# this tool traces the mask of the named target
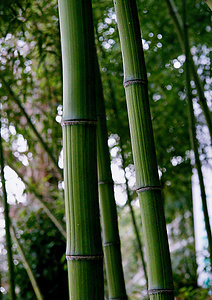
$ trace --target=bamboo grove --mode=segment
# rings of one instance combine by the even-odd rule
[[[211,290],[212,242],[210,212],[211,142],[212,138],[211,105],[211,46],[210,42],[211,20],[210,1],[194,2],[190,0],[175,1],[165,0],[160,3],[154,1],[117,0],[112,1],[57,0],[20,1],[14,3],[10,1],[0,4],[0,27],[2,34],[0,41],[0,110],[0,156],[1,160],[0,205],[0,300],[31,299],[132,299],[166,300],[181,299],[210,299]]]

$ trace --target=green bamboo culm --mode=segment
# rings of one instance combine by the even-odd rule
[[[187,14],[187,5],[186,0],[183,0],[183,16],[184,34],[185,56],[186,57],[185,64],[186,89],[187,94],[188,110],[189,130],[191,145],[194,152],[195,162],[199,180],[201,196],[203,211],[206,231],[207,235],[208,243],[208,248],[210,263],[211,271],[212,269],[212,234],[208,210],[206,193],[203,175],[201,167],[201,163],[199,155],[199,145],[198,140],[196,134],[196,123],[193,105],[193,101],[192,92],[190,81],[191,81],[190,74],[190,66],[191,58],[190,53],[188,33]]]
[[[16,300],[15,285],[15,277],[13,259],[12,249],[12,245],[10,231],[10,222],[11,224],[9,213],[9,205],[7,199],[6,185],[5,181],[4,170],[4,160],[3,145],[3,141],[1,131],[1,113],[0,116],[0,170],[1,174],[2,192],[3,204],[4,210],[5,228],[6,238],[7,258],[8,262],[9,282],[9,299],[12,300]]]
[[[116,205],[114,195],[113,183],[110,166],[110,158],[108,145],[107,141],[108,139],[105,108],[101,79],[97,57],[95,66],[96,70],[96,91],[97,113],[98,120],[97,133],[97,152],[98,172],[99,194],[100,207],[102,224],[103,245],[107,279],[109,295],[109,299],[127,299],[122,263],[118,225]]]
[[[130,212],[132,218],[132,222],[134,229],[136,237],[138,248],[138,250],[140,254],[146,282],[147,287],[148,285],[148,281],[145,262],[144,257],[141,240],[139,235],[138,226],[137,226],[135,217],[133,209],[131,202],[132,201],[130,193],[128,184],[128,180],[126,176],[125,168],[126,166],[124,153],[123,142],[122,143],[123,138],[122,137],[119,133],[121,132],[120,128],[120,124],[121,124],[119,116],[114,92],[114,87],[109,77],[108,79],[108,83],[110,94],[109,98],[110,98],[114,116],[114,123],[118,133],[119,137],[119,141],[120,153],[122,161],[122,166],[126,183],[126,187],[127,201],[127,205],[129,206]],[[105,54],[102,46],[99,43],[99,47],[102,57],[105,58]]]
[[[140,30],[136,4],[135,0],[128,1],[114,0],[122,51],[124,70],[124,83],[129,119],[134,161],[135,166],[137,190],[140,202],[143,228],[147,261],[148,281],[148,292],[151,300],[174,300],[172,273],[164,213],[157,167],[155,150],[149,105],[148,96],[147,78]]]
[[[95,96],[94,59],[95,52],[91,1],[75,0],[59,0],[59,11],[62,51],[63,71],[63,138],[64,160],[65,201],[66,215],[67,246],[66,253],[68,269],[70,299],[78,300],[85,299],[104,300],[103,274],[103,256],[100,227],[98,195],[97,168],[97,153],[96,132],[97,122]]]

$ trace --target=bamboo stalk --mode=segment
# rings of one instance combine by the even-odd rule
[[[151,300],[159,299],[174,300],[172,275],[170,257],[167,237],[165,220],[158,174],[151,121],[148,97],[147,78],[138,18],[136,4],[134,0],[128,1],[114,0],[122,51],[124,70],[124,83],[129,119],[133,153],[136,175],[137,192],[139,197],[141,209],[142,220],[144,231],[146,253],[147,259],[148,280],[149,287],[148,292]]]
[[[97,57],[96,58],[96,87],[97,109],[97,117],[98,121],[97,132],[97,160],[98,170],[99,192],[99,196],[100,206],[102,225],[103,245],[105,260],[106,271],[109,294],[109,299],[127,299],[122,263],[120,244],[120,240],[118,228],[118,222],[116,206],[114,195],[113,183],[110,166],[110,156],[107,142],[108,138],[107,130],[105,109],[103,93],[101,79]]]
[[[4,171],[4,158],[2,141],[1,128],[1,113],[0,116],[0,160],[1,180],[2,186],[3,200],[4,212],[5,226],[6,238],[7,258],[8,262],[9,278],[9,287],[10,291],[9,296],[11,300],[16,300],[15,285],[15,281],[14,266],[13,262],[12,245],[10,231],[10,222],[9,209],[9,205],[7,200],[7,196],[5,180]]]
[[[128,181],[125,170],[126,164],[124,155],[123,144],[123,138],[120,133],[120,126],[121,122],[119,116],[117,108],[116,101],[114,93],[114,89],[111,81],[108,77],[108,84],[110,92],[111,107],[112,107],[114,114],[114,123],[116,124],[117,132],[119,136],[119,143],[120,151],[122,162],[122,166],[126,183],[127,203],[129,207],[132,220],[132,222],[138,246],[138,250],[140,255],[146,281],[146,285],[148,289],[148,280],[146,268],[146,264],[144,259],[143,248],[139,233],[138,227],[136,221],[135,215],[131,204],[132,200],[130,195]],[[105,58],[105,54],[100,44],[100,50],[103,58]]]
[[[97,168],[97,164],[96,153],[97,149],[96,138],[96,128],[97,122],[95,96],[95,84],[93,68],[95,63],[94,56],[95,52],[91,1],[75,0],[59,0],[59,12],[61,35],[63,70],[63,132],[64,154],[64,169],[65,195],[67,234],[67,247],[66,252],[69,280],[69,289],[70,299],[78,300],[85,299],[104,300],[103,274],[103,258],[100,229],[98,195]]]
[[[33,288],[34,292],[36,296],[37,300],[43,300],[43,298],[38,285],[35,277],[34,276],[30,266],[27,260],[26,259],[23,249],[17,237],[15,232],[15,228],[11,225],[11,232],[14,240],[17,246],[19,254],[20,254],[22,262],[24,266],[29,278]]]
[[[37,199],[50,219],[54,224],[63,236],[65,239],[66,237],[66,233],[62,224],[56,217],[53,212],[49,209],[43,198],[42,194],[39,193],[34,187],[34,186],[27,181],[26,181],[22,175],[18,170],[18,169],[8,162],[7,162],[9,167],[15,171],[18,176],[22,181],[28,188],[30,192],[34,194]]]
[[[184,34],[185,54],[186,58],[185,63],[186,88],[187,92],[188,112],[189,124],[189,129],[191,145],[194,152],[195,159],[195,163],[198,175],[200,187],[202,204],[206,230],[208,242],[208,252],[209,252],[211,271],[212,269],[212,235],[209,217],[208,211],[206,194],[204,182],[203,175],[201,168],[201,163],[198,150],[199,146],[198,140],[196,134],[196,125],[192,98],[192,91],[190,83],[191,79],[190,78],[190,63],[191,59],[190,55],[189,46],[188,32],[186,0],[183,0],[183,16]]]
[[[16,95],[15,95],[10,86],[5,80],[2,76],[1,79],[1,80],[4,85],[6,88],[9,94],[18,106],[22,113],[26,119],[28,124],[34,133],[38,140],[41,145],[46,152],[61,176],[62,176],[63,172],[60,168],[57,161],[54,157],[46,142],[45,142],[35,126],[32,122],[29,115],[28,115],[21,102]]]
[[[205,118],[208,128],[210,136],[211,142],[212,144],[212,115],[207,104],[207,101],[204,94],[204,90],[203,85],[198,75],[196,67],[192,57],[192,55],[190,49],[189,50],[189,55],[192,59],[190,59],[190,69],[192,73],[193,79],[195,83],[197,91],[199,98],[199,103],[201,107],[204,114]],[[183,24],[182,20],[178,12],[174,2],[173,0],[165,0],[169,11],[170,15],[171,16],[175,26],[179,41],[182,51],[185,52]]]

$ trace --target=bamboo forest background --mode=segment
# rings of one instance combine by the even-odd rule
[[[38,299],[41,292],[43,299],[68,299],[68,284],[65,254],[65,228],[63,187],[62,134],[61,124],[62,114],[62,82],[61,51],[57,0],[17,1],[9,0],[0,2],[0,98],[1,130],[5,168],[4,169],[12,230],[12,247],[17,299]],[[149,86],[149,95],[159,171],[171,252],[171,256],[176,296],[180,299],[207,299],[211,292],[211,284],[209,275],[200,287],[198,280],[203,272],[210,274],[210,256],[206,245],[202,252],[204,259],[197,271],[192,198],[192,173],[196,174],[194,158],[189,136],[189,122],[186,96],[185,55],[183,44],[183,11],[182,2],[178,0],[148,1],[137,0]],[[139,206],[135,190],[135,174],[132,157],[123,81],[122,61],[115,12],[112,1],[93,0],[94,27],[97,52],[100,66],[107,116],[108,136],[118,215],[124,273],[127,291],[129,299],[140,299],[146,295],[146,272],[142,262],[145,257]],[[191,71],[191,88],[195,117],[195,127],[199,145],[198,151],[202,169],[211,170],[211,141],[206,121],[200,103],[205,96],[209,109],[211,108],[212,92],[210,91],[212,83],[211,75],[212,49],[211,38],[212,24],[211,11],[203,1],[187,0],[187,18],[190,49],[196,68],[197,82]],[[0,192],[0,299],[8,299],[9,280],[5,234],[3,219],[3,187]],[[36,297],[26,269],[27,263],[30,268],[38,289]],[[203,89],[203,97],[199,94],[198,81]],[[107,285],[105,281],[105,294],[107,297]]]

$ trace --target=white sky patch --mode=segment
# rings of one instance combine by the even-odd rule
[[[13,204],[17,201],[21,203],[24,203],[26,200],[26,195],[23,194],[25,187],[24,183],[21,180],[18,176],[9,166],[5,166],[4,170],[6,183],[6,186],[8,201],[9,204]]]

